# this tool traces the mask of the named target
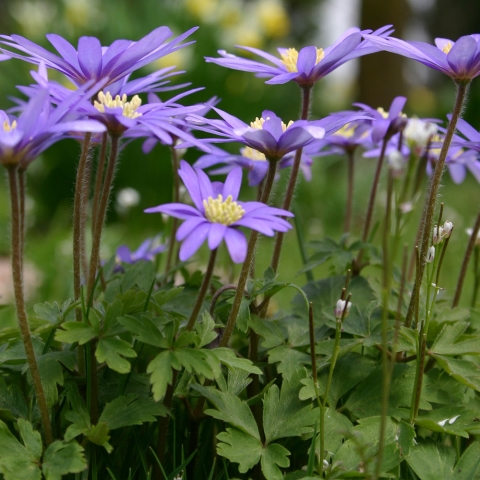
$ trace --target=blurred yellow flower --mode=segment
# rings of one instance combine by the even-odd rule
[[[290,21],[286,11],[285,10],[282,3],[278,0],[260,0],[256,5],[256,18],[258,18],[260,26],[268,37],[277,38],[285,37],[290,32]]]

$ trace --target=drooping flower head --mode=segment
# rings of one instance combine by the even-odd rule
[[[315,82],[351,59],[378,51],[377,47],[368,42],[362,40],[362,34],[369,33],[373,36],[383,36],[392,33],[390,26],[385,26],[373,32],[369,30],[360,31],[357,27],[348,30],[332,45],[324,49],[313,46],[304,47],[299,52],[293,48],[278,48],[280,58],[255,48],[241,46],[237,47],[268,60],[272,65],[267,64],[235,56],[222,50],[218,52],[223,58],[205,57],[207,62],[211,62],[228,68],[255,73],[257,77],[268,78],[266,84],[283,84],[293,80],[301,86],[312,86]]]
[[[414,41],[406,41],[392,37],[381,37],[368,34],[364,34],[364,38],[369,40],[374,45],[381,49],[413,59],[447,75],[456,81],[469,81],[480,74],[480,34],[473,34],[460,37],[456,42],[445,38],[435,38],[435,46],[424,42]]]
[[[179,173],[192,199],[194,206],[178,203],[172,203],[146,209],[145,213],[163,213],[186,221],[179,227],[176,236],[177,240],[183,242],[179,254],[180,260],[185,261],[195,254],[202,244],[207,240],[209,249],[214,250],[225,240],[230,256],[235,263],[240,263],[244,261],[247,253],[247,241],[244,234],[238,227],[244,227],[256,230],[267,236],[273,236],[276,231],[286,232],[291,228],[290,224],[281,217],[293,217],[290,212],[280,209],[271,207],[259,202],[242,202],[238,200],[242,177],[242,169],[238,167],[233,169],[228,175],[224,184],[217,182],[212,183],[208,177],[202,170],[192,168],[187,162],[182,161]]]
[[[54,34],[48,34],[47,38],[60,55],[55,54],[19,35],[0,35],[0,43],[7,48],[1,48],[2,52],[14,57],[36,64],[44,62],[47,67],[60,71],[77,86],[92,80],[99,83],[99,90],[120,80],[127,75],[149,63],[192,43],[181,44],[182,41],[195,31],[198,27],[193,28],[167,43],[166,42],[172,35],[172,31],[167,27],[163,26],[154,30],[138,41],[122,40],[117,40],[108,47],[103,47],[98,39],[94,37],[80,37],[77,49],[61,36]]]
[[[286,124],[274,113],[270,111],[264,111],[261,118],[257,118],[248,125],[239,119],[217,108],[213,108],[224,120],[209,119],[195,115],[187,117],[192,126],[200,130],[217,135],[222,138],[205,139],[209,142],[229,142],[236,141],[264,155],[269,160],[277,161],[289,153],[307,145],[315,140],[323,138],[325,130],[318,121],[312,121],[300,120]]]

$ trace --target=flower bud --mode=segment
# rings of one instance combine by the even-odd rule
[[[446,221],[443,226],[443,237],[445,238],[449,238],[453,228],[453,223],[448,221]]]
[[[433,229],[433,244],[436,245],[440,243],[443,239],[443,227],[441,227],[435,226]]]
[[[339,299],[337,302],[335,309],[335,316],[338,320],[342,318],[344,309],[346,309],[345,313],[345,317],[348,316],[351,306],[351,302],[348,302],[348,305],[345,300]]]
[[[426,258],[426,262],[429,263],[433,262],[433,261],[435,257],[435,247],[433,246],[431,246],[428,251],[427,254]]]

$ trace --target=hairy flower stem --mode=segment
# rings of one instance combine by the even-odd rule
[[[250,270],[250,265],[254,256],[254,252],[259,234],[256,230],[253,230],[250,235],[247,250],[246,258],[242,266],[237,288],[233,302],[232,308],[225,327],[219,346],[223,347],[227,346],[234,329]],[[269,167],[262,194],[261,202],[267,204],[274,181],[275,177],[277,161],[273,160],[269,160]]]
[[[415,387],[412,396],[412,401],[410,415],[410,423],[413,425],[417,417],[420,403],[425,363],[426,343],[426,335],[421,328],[420,335],[418,341],[418,347],[417,366],[415,380]]]
[[[469,82],[457,83],[457,93],[453,112],[445,136],[443,145],[432,176],[428,192],[426,198],[424,210],[422,216],[422,228],[423,232],[420,247],[420,262],[416,279],[406,317],[406,324],[410,325],[414,314],[415,304],[420,294],[420,286],[423,279],[430,239],[437,196],[439,187],[442,177],[446,158],[458,120],[461,116],[462,111],[468,90]]]
[[[85,243],[85,233],[83,228],[84,224],[82,219],[85,214],[87,200],[84,193],[89,191],[84,188],[86,175],[89,152],[92,133],[86,133],[83,142],[77,170],[75,189],[73,213],[73,266],[74,298],[75,302],[79,302],[81,297],[82,273],[82,266],[85,260],[85,253],[84,249]],[[85,374],[85,352],[84,347],[79,345],[78,348],[78,370],[81,376]],[[76,308],[75,313],[76,321],[82,322],[82,312],[80,308]]]
[[[174,183],[173,202],[177,204],[180,200],[180,179],[178,173],[179,166],[178,157],[178,153],[174,144],[171,147],[171,154]],[[172,220],[168,251],[167,256],[165,268],[165,277],[167,277],[169,273],[171,267],[175,245],[175,238],[178,227],[178,219],[174,216]]]
[[[98,212],[99,204],[102,192],[102,188],[104,175],[105,166],[108,141],[108,133],[105,131],[102,135],[102,141],[97,163],[97,168],[95,176],[94,194],[92,204],[92,226],[91,224],[92,232],[92,236],[95,229],[95,223],[98,219]]]
[[[185,331],[191,331],[194,326],[206,295],[208,288],[210,284],[213,273],[217,252],[218,248],[211,251],[209,261],[207,267],[200,289],[195,303],[188,321]]]
[[[100,246],[103,227],[105,221],[108,204],[115,171],[116,162],[118,154],[119,137],[111,135],[111,147],[109,159],[98,210],[98,219],[92,219],[95,226],[92,239],[92,247],[90,259],[89,273],[87,285],[87,311],[92,306],[94,298],[94,292],[96,284],[97,271],[100,263]],[[91,368],[91,381],[92,383],[90,405],[90,413],[91,421],[95,424],[98,419],[98,380],[95,354],[96,346],[96,342],[92,342],[90,354]]]
[[[350,233],[351,227],[352,210],[353,202],[354,180],[354,150],[349,149],[347,152],[347,194],[345,215],[344,226],[344,233],[346,234]]]
[[[32,378],[37,402],[39,407],[43,429],[45,436],[45,442],[47,446],[53,442],[53,438],[48,409],[31,337],[25,303],[22,266],[23,264],[21,256],[23,251],[21,243],[23,236],[21,233],[20,206],[22,202],[19,198],[19,192],[16,166],[8,169],[9,186],[11,203],[11,260],[12,276],[16,307],[19,325],[28,365]]]
[[[367,242],[370,232],[371,223],[375,201],[377,191],[381,172],[386,150],[388,139],[384,138],[382,145],[375,172],[365,219],[364,223],[364,227],[362,235],[362,242]],[[352,268],[353,276],[358,276],[363,266],[362,261],[364,249],[361,249],[358,254],[357,258],[353,261]]]
[[[480,213],[479,213],[472,231],[463,260],[458,280],[454,298],[452,305],[452,308],[455,308],[459,303],[462,291],[463,285],[467,271],[468,265],[473,251],[474,251],[477,239],[477,236],[480,230]],[[475,278],[477,275],[475,272]],[[471,305],[474,307],[474,304]]]
[[[26,211],[25,213],[26,193],[26,173],[25,169],[19,168],[17,172],[18,179],[19,193],[19,226],[20,244],[21,252],[20,250],[21,270],[23,276],[23,262],[24,258],[25,236],[25,231],[26,227],[25,220]]]
[[[289,181],[283,202],[282,209],[290,211],[295,190],[297,179],[302,156],[303,148],[301,148],[296,151],[293,164],[291,169]],[[282,232],[278,232],[275,239],[274,249],[271,262],[272,269],[276,272],[278,268],[283,241],[284,233]],[[308,119],[312,86],[302,87],[302,102],[300,119],[304,121]]]

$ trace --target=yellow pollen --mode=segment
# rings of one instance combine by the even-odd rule
[[[233,198],[230,194],[225,201],[220,193],[217,198],[208,197],[208,200],[203,199],[203,203],[206,218],[211,222],[218,223],[228,226],[234,223],[243,217],[245,210],[233,200]]]
[[[255,121],[251,122],[250,123],[251,128],[256,129],[263,129],[263,125],[266,121],[271,119],[268,116],[265,120],[262,116],[261,118],[256,117]],[[286,125],[283,121],[281,122],[282,126],[282,131],[284,132],[294,123],[293,121],[289,121],[288,125],[287,123]]]
[[[385,119],[387,119],[389,115],[389,112],[386,112],[382,107],[378,107],[377,110],[382,116]],[[400,112],[398,116],[403,118],[407,118],[407,115],[405,114],[406,113]]]
[[[105,106],[111,108],[122,108],[122,115],[129,118],[134,119],[142,115],[141,113],[136,111],[141,105],[142,101],[138,95],[135,95],[128,103],[127,99],[127,95],[125,94],[121,97],[117,94],[114,100],[112,96],[108,91],[105,95],[103,91],[100,91],[98,95],[98,102],[96,99],[94,102],[94,107],[99,111],[103,113],[105,112]]]
[[[289,72],[298,72],[297,61],[298,63],[298,51],[294,48],[289,48],[285,52],[281,54],[282,62],[285,66]],[[315,65],[319,63],[324,57],[324,52],[322,48],[316,48],[316,58]]]
[[[3,130],[6,132],[10,132],[16,128],[17,127],[17,123],[16,120],[12,120],[14,121],[10,123],[7,119],[3,123]]]
[[[248,146],[242,149],[241,150],[242,156],[246,158],[248,158],[255,161],[266,161],[266,158],[264,154]]]
[[[442,51],[446,54],[448,54],[452,48],[453,46],[451,42],[449,41],[443,46]]]
[[[336,132],[333,134],[336,135],[341,136],[345,138],[349,138],[353,136],[355,132],[356,127],[354,126],[350,126],[350,124],[348,123],[345,125],[340,129]]]

